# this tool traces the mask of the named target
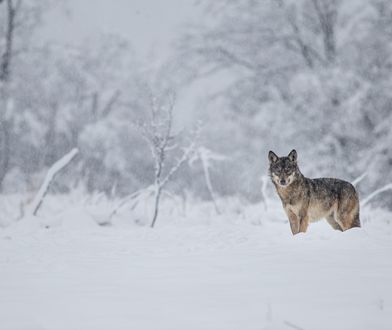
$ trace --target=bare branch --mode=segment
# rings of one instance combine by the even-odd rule
[[[103,108],[100,115],[102,116],[100,117],[105,117],[109,115],[113,108],[115,104],[118,100],[121,95],[121,91],[117,90],[116,90],[110,98],[106,104]]]
[[[211,161],[221,161],[226,159],[224,156],[216,154],[212,152],[208,149],[203,147],[199,147],[193,157],[188,160],[191,165],[198,158],[201,162],[202,168],[204,173],[204,177],[206,185],[217,214],[221,214],[216,198],[214,190],[212,184],[210,175],[210,171]]]
[[[381,193],[390,190],[392,190],[392,183],[390,183],[376,190],[369,195],[362,201],[361,206],[362,207],[363,207],[369,203],[372,199]]]
[[[225,57],[233,63],[237,65],[241,66],[252,71],[256,68],[255,67],[252,63],[242,59],[233,53],[224,48],[220,46],[219,45],[216,49],[216,50],[220,56],[221,55]]]
[[[207,56],[214,55],[218,57],[218,61],[220,60],[224,60],[229,63],[233,65],[237,65],[251,71],[255,71],[255,65],[254,65],[250,62],[241,58],[232,52],[226,49],[222,46],[219,46],[215,47],[202,47],[194,48],[193,50],[194,52],[204,56],[209,55]],[[226,64],[227,67],[227,63]]]
[[[324,49],[326,60],[329,62],[333,62],[335,58],[336,53],[335,28],[337,17],[336,2],[334,1],[329,2],[317,0],[312,0],[313,6],[315,9],[323,36]]]
[[[355,186],[356,186],[368,175],[368,171],[365,171],[364,173],[352,181],[352,185]]]
[[[164,187],[167,183],[173,176],[181,167],[190,157],[195,151],[196,149],[196,143],[194,140],[189,147],[187,147],[183,153],[182,157],[177,161],[176,165],[173,166],[170,171],[167,175],[162,181],[161,183],[161,187]]]
[[[135,201],[142,193],[147,191],[148,192],[151,194],[153,191],[152,187],[150,185],[149,187],[139,190],[121,199],[114,209],[112,211],[109,216],[109,222],[113,217],[113,216],[117,214],[121,208],[122,208],[130,202],[133,201]],[[132,210],[134,207],[134,205],[132,205]],[[136,203],[137,202],[133,203],[136,204]]]

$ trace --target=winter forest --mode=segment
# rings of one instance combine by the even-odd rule
[[[150,67],[148,62],[138,57],[130,42],[118,36],[105,34],[76,46],[43,43],[36,35],[53,2],[45,1],[13,1],[1,4],[1,112],[0,181],[3,194],[23,194],[27,197],[36,193],[49,167],[73,148],[79,148],[78,158],[53,183],[50,194],[64,194],[80,188],[87,193],[101,192],[110,197],[123,197],[154,184],[154,158],[141,126],[146,125],[156,138],[161,138],[167,120],[171,121],[170,145],[165,161],[168,170],[182,154],[183,148],[193,142],[208,153],[210,177],[214,190],[218,196],[239,196],[248,201],[260,201],[260,178],[267,173],[267,151],[272,149],[283,154],[296,147],[301,157],[303,171],[310,176],[337,176],[352,181],[363,174],[367,174],[358,189],[366,195],[392,181],[391,162],[391,94],[389,90],[392,7],[388,1],[229,1],[200,2],[203,19],[183,26],[173,44],[171,55],[161,61],[160,67]],[[199,153],[193,163],[186,162],[168,183],[168,189],[179,195],[191,194],[203,200],[210,199]],[[176,101],[205,80],[210,90],[184,109]],[[384,193],[375,202],[390,208],[391,193]],[[200,130],[196,141],[196,129]]]
[[[145,1],[122,1],[0,0],[0,329],[270,329],[392,329],[392,235],[392,2],[387,0],[232,0]],[[296,148],[300,170],[307,177],[334,177],[353,183],[359,194],[362,228],[341,233],[331,229],[325,221],[311,224],[307,233],[293,237],[281,203],[269,176],[268,151],[284,156]],[[117,32],[108,28],[117,20],[132,21],[137,12],[139,29]],[[168,38],[160,44],[148,33],[166,29]],[[83,32],[88,20],[97,20],[94,33]]]

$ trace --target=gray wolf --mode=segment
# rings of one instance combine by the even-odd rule
[[[268,157],[270,166],[269,170],[272,181],[281,200],[285,211],[289,219],[291,230],[293,235],[307,231],[309,223],[324,218],[336,230],[344,231],[354,227],[360,227],[359,208],[359,202],[357,193],[353,185],[348,182],[342,180],[331,178],[323,178],[311,179],[304,176],[299,169],[297,162],[297,154],[296,150],[292,150],[287,157],[278,157],[274,152],[269,151]]]

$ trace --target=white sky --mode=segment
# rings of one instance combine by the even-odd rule
[[[62,6],[58,6],[45,17],[44,36],[50,40],[62,43],[78,43],[87,37],[96,35],[103,32],[115,33],[125,37],[130,40],[139,55],[143,56],[151,52],[162,52],[166,54],[174,37],[180,33],[181,24],[200,17],[200,10],[195,4],[195,0],[66,0]]]
[[[138,57],[148,59],[149,63],[159,65],[168,58],[171,48],[171,43],[176,37],[181,35],[181,29],[184,24],[202,19],[201,8],[196,5],[197,0],[54,0],[63,4],[56,7],[44,16],[44,25],[42,31],[43,39],[62,44],[80,44],[85,38],[95,36],[104,32],[113,33],[124,37],[130,41],[135,50]],[[177,110],[180,114],[180,121],[184,123],[191,120],[195,107],[198,107],[198,99],[211,92],[212,86],[221,86],[221,80],[217,82],[211,79],[205,80],[192,84],[191,88],[182,91],[177,100]]]

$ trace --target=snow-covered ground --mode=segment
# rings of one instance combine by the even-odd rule
[[[198,221],[188,216],[179,221],[167,221],[164,215],[153,229],[120,221],[111,226],[97,226],[93,219],[79,210],[68,210],[49,227],[43,219],[27,218],[0,230],[0,330],[109,329],[177,329],[186,330],[195,329],[232,330],[301,329],[307,330],[322,329],[392,329],[392,215],[382,210],[365,210],[362,215],[363,227],[342,233],[334,231],[324,222],[311,225],[307,234],[292,236],[281,209],[273,207],[264,212],[262,207],[247,206],[247,212],[225,214]]]

